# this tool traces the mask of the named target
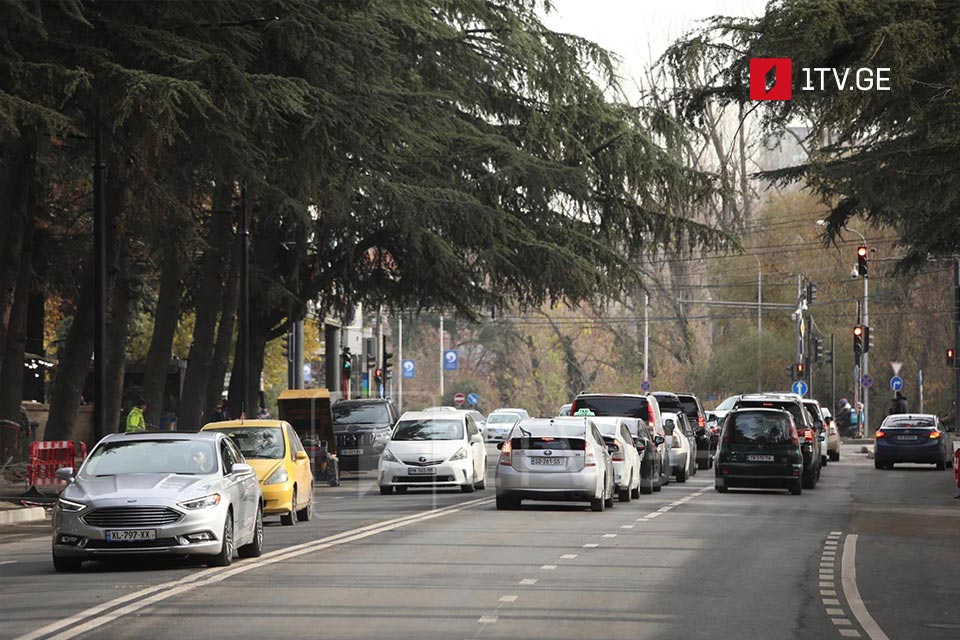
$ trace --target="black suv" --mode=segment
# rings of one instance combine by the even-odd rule
[[[733,410],[748,408],[763,408],[784,410],[791,414],[798,432],[803,461],[802,488],[807,489],[813,489],[820,477],[821,465],[821,443],[819,436],[808,412],[804,406],[800,397],[794,394],[766,393],[762,394],[746,394],[741,396],[734,405]]]
[[[398,418],[397,411],[390,401],[383,399],[361,399],[357,400],[341,400],[332,406],[333,424],[341,470],[360,471],[372,470],[377,468],[380,455],[387,443],[392,429]]]
[[[790,412],[776,408],[734,408],[725,418],[717,460],[715,476],[715,489],[722,493],[733,487],[774,487],[785,488],[796,495],[801,493],[806,475],[800,435]]]

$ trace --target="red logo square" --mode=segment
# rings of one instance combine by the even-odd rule
[[[788,58],[750,58],[750,100],[790,100],[792,96],[792,61]]]

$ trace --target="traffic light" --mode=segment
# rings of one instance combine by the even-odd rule
[[[366,338],[366,369],[368,372],[373,370],[377,364],[377,355],[374,348],[374,342],[373,338]]]
[[[794,368],[794,380],[801,380],[805,379],[806,367],[805,363],[801,362],[799,363],[795,363]]]
[[[824,352],[824,347],[823,342],[820,338],[812,337],[811,340],[811,358],[813,362],[818,362],[823,358]]]
[[[872,339],[869,325],[863,325],[863,352],[865,353],[869,351],[872,346]]]
[[[862,325],[858,325],[853,328],[854,344],[854,350],[855,356],[858,362],[863,352],[863,345],[864,329]]]
[[[808,282],[806,289],[806,301],[808,306],[812,304],[815,298],[816,289],[816,285],[812,282]]]
[[[386,336],[383,336],[382,344],[383,370],[384,378],[388,378],[391,374],[393,353],[388,351],[388,341]]]
[[[344,375],[350,375],[352,368],[352,356],[349,350],[345,348],[341,355],[341,365],[342,371]]]
[[[859,245],[857,250],[858,262],[857,269],[858,275],[867,277],[868,273],[867,261],[868,251],[867,246],[863,245]]]
[[[376,368],[374,371],[374,380],[377,385],[381,385],[383,382],[383,370],[380,368]]]
[[[283,335],[282,340],[282,354],[288,362],[292,361],[292,353],[290,348],[291,338],[291,332],[288,332]]]
[[[956,366],[956,354],[954,348],[948,348],[946,351],[946,363],[948,367],[955,368]]]

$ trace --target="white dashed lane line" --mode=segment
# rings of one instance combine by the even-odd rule
[[[853,624],[842,607],[836,587],[835,576],[835,565],[836,549],[842,532],[830,532],[825,542],[819,566],[819,594],[826,613],[834,626],[843,637],[861,637],[860,632],[853,628]]]

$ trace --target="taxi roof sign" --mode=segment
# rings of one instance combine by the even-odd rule
[[[596,415],[591,409],[587,408],[580,408],[572,415],[577,416],[594,416]]]

